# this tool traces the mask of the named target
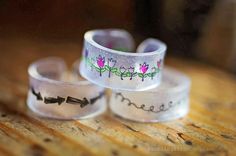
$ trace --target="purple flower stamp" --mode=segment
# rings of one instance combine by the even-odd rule
[[[112,67],[113,68],[114,68],[116,64],[117,61],[112,58],[108,58],[108,62],[107,62],[109,69],[108,77],[110,78],[111,74]]]
[[[128,69],[128,70],[130,73],[130,79],[131,81],[133,77],[136,72],[134,72],[135,70],[135,68],[130,66]]]
[[[123,80],[123,76],[125,73],[127,69],[123,66],[121,66],[119,70],[120,70],[120,74],[121,80]]]

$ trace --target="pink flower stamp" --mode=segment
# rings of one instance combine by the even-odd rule
[[[140,64],[140,68],[139,69],[142,74],[142,81],[144,81],[144,75],[147,71],[149,67],[148,63],[147,65],[146,62],[142,63],[144,64]]]
[[[162,60],[161,58],[158,62],[157,60],[157,65],[158,69],[160,69],[162,65]]]
[[[102,72],[101,71],[102,69],[105,65],[105,57],[102,57],[100,54],[97,58],[97,64],[100,70],[100,76],[102,76]]]

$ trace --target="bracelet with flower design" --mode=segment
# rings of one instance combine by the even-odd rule
[[[92,30],[85,33],[84,38],[84,45],[82,53],[82,60],[80,64],[79,69],[80,73],[84,78],[93,83],[101,86],[107,88],[119,90],[136,91],[142,91],[154,88],[160,85],[161,81],[161,77],[163,62],[165,54],[167,48],[165,44],[157,39],[151,38],[146,39],[138,45],[136,51],[135,48],[134,40],[132,37],[127,31],[118,29],[104,29],[102,30]]]
[[[101,77],[104,72],[108,72],[108,76],[110,79],[111,75],[112,74],[113,74],[120,77],[121,80],[123,80],[123,78],[129,77],[130,80],[132,80],[132,78],[137,76],[141,78],[141,79],[143,82],[145,78],[150,77],[152,80],[160,71],[160,69],[162,64],[162,60],[157,61],[157,65],[150,68],[151,72],[147,72],[149,68],[149,65],[145,62],[141,63],[139,69],[140,72],[135,72],[135,67],[130,66],[129,68],[123,66],[117,67],[115,66],[117,61],[112,58],[107,58],[107,62],[105,61],[106,59],[100,55],[99,56],[95,58],[97,59],[85,57],[81,58],[84,59],[87,65],[91,67],[91,70],[95,70],[100,73],[99,74]]]

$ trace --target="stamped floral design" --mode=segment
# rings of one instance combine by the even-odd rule
[[[148,63],[147,65],[146,62],[142,63],[144,64],[140,64],[140,68],[139,68],[142,73],[145,74],[147,71],[149,67]]]
[[[102,76],[102,72],[101,72],[103,67],[105,66],[105,57],[102,57],[100,54],[97,58],[97,64],[100,70],[100,76]]]
[[[147,71],[149,67],[148,63],[147,65],[146,62],[142,63],[144,64],[140,64],[140,68],[139,69],[142,74],[141,73],[142,77],[142,81],[144,81],[144,75]]]
[[[128,69],[128,70],[130,73],[130,80],[132,80],[133,76],[138,72],[135,72],[135,68],[130,66]]]
[[[123,79],[123,77],[127,69],[123,66],[121,66],[119,70],[120,70],[120,75],[122,81]]]
[[[108,66],[109,70],[108,77],[110,78],[112,72],[112,68],[114,68],[116,64],[116,60],[115,60],[112,58],[108,58]]]
[[[160,69],[162,65],[162,60],[161,58],[158,62],[157,60],[157,65],[158,69]]]
[[[153,81],[153,79],[156,69],[157,68],[153,67],[151,69],[152,73],[151,71],[151,78]]]
[[[94,71],[100,72],[99,73],[100,76],[104,76],[103,73],[107,71],[108,73],[108,78],[115,76],[119,76],[121,80],[124,80],[125,78],[129,78],[129,80],[133,80],[134,77],[140,77],[142,82],[149,77],[152,81],[156,75],[160,72],[162,64],[162,60],[161,59],[157,61],[155,65],[150,67],[150,65],[145,62],[144,61],[141,65],[140,63],[138,68],[136,68],[133,66],[117,66],[118,60],[113,59],[115,58],[108,57],[110,58],[105,58],[105,56],[99,55],[98,56],[93,58],[89,58],[88,55],[89,51],[85,50],[84,57],[86,64],[88,64],[91,68],[92,72],[94,68]]]

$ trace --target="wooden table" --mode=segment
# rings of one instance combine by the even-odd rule
[[[71,121],[60,121],[40,118],[30,112],[26,105],[26,99],[28,87],[28,81],[27,68],[29,64],[36,59],[48,56],[59,56],[64,58],[70,65],[80,56],[81,46],[74,42],[60,42],[48,43],[41,41],[2,39],[0,42],[0,115],[0,155],[16,155],[29,156],[60,155],[64,156],[75,155],[110,155],[115,156],[124,155],[128,156],[137,155],[162,155],[166,156],[173,155],[182,155],[187,153],[189,155],[220,155],[224,156],[231,155],[236,155],[236,81],[235,76],[202,63],[169,57],[166,62],[167,65],[173,66],[189,75],[192,79],[191,98],[191,106],[189,114],[185,117],[179,120],[168,122],[152,124],[144,124],[123,120],[114,116],[109,112],[95,118],[85,120]]]

